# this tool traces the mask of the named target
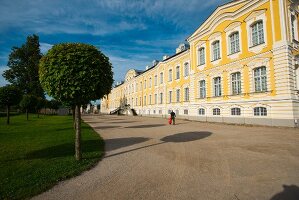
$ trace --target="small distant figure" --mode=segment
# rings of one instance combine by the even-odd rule
[[[171,116],[172,124],[175,125],[175,119],[176,115],[173,111],[173,109],[170,114]]]

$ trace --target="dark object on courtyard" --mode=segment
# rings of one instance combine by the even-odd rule
[[[161,139],[161,141],[168,142],[176,142],[174,143],[183,142],[188,142],[197,140],[202,139],[208,137],[212,134],[211,132],[203,131],[199,132],[187,132],[179,133],[172,135],[167,136]]]
[[[170,114],[173,125],[175,125],[175,119],[176,115],[173,111],[173,109]]]
[[[270,200],[298,200],[299,198],[299,187],[295,185],[283,185],[283,191],[274,195]]]

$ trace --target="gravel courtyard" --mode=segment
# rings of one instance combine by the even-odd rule
[[[92,169],[75,178],[62,182],[50,190],[33,199],[100,199],[106,200],[117,199],[137,200],[142,199],[164,199],[233,200],[251,200],[255,199],[262,200],[291,200],[299,199],[299,129],[285,128],[257,127],[204,123],[178,120],[175,126],[167,124],[167,119],[138,117],[100,115],[88,116],[83,116],[84,121],[88,123],[106,140],[106,153],[103,159]]]

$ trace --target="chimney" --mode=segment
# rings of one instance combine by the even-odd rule
[[[170,57],[168,55],[164,55],[163,58],[163,60],[165,60]]]

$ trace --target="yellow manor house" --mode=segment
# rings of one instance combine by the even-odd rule
[[[298,15],[299,11],[298,0],[236,0],[220,6],[212,14],[192,35],[187,38],[188,43],[179,45],[174,56],[163,56],[163,61],[153,61],[153,65],[143,71],[131,69],[127,72],[124,82],[118,84],[112,89],[111,93],[101,100],[101,113],[120,113],[156,117],[167,117],[172,109],[179,118],[202,121],[244,124],[253,124],[277,126],[299,127],[299,37],[298,28],[299,24]]]

